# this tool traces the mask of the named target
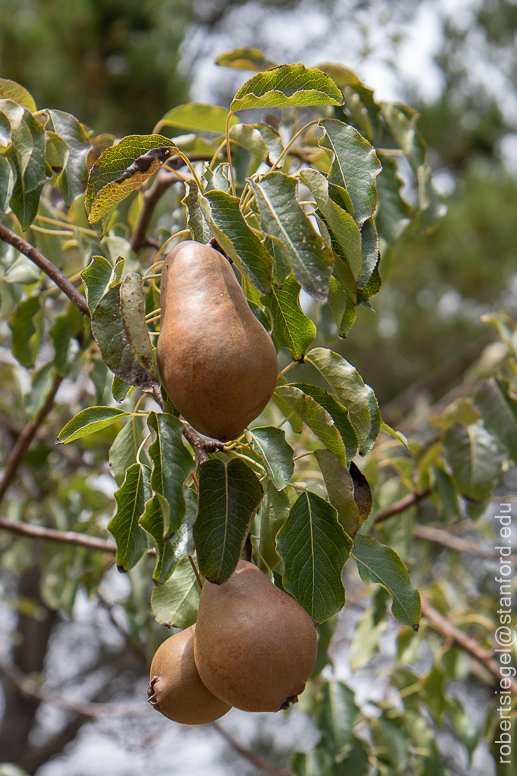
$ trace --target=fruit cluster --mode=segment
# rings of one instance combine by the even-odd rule
[[[317,637],[314,623],[302,607],[292,598],[273,584],[264,573],[253,564],[240,560],[232,576],[220,586],[206,581],[201,592],[197,623],[164,641],[155,654],[150,668],[149,702],[166,717],[180,723],[195,725],[213,721],[224,715],[232,706],[247,711],[279,711],[296,702],[314,668],[317,652]]]

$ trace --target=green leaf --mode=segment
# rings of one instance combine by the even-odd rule
[[[134,386],[132,386],[126,383],[114,374],[112,382],[112,394],[114,399],[118,402],[122,402],[131,392],[135,390]]]
[[[58,315],[55,319],[53,324],[49,332],[54,348],[55,354],[53,362],[57,372],[65,377],[69,372],[73,363],[73,359],[78,349],[78,345],[71,335],[68,319],[66,315]]]
[[[183,629],[189,627],[196,622],[199,603],[200,589],[195,575],[188,558],[180,560],[171,577],[165,584],[154,588],[151,597],[151,607],[157,621],[162,624],[171,625]]]
[[[353,739],[352,729],[360,710],[355,703],[353,691],[342,682],[332,681],[323,684],[321,688],[321,710],[318,720],[318,726],[325,736],[336,754],[344,752],[352,745]]]
[[[413,109],[402,103],[393,103],[383,102],[381,105],[381,112],[394,138],[404,153],[415,173],[420,166],[424,164],[426,151],[426,144],[417,128],[418,113]]]
[[[258,49],[251,47],[241,47],[217,56],[215,60],[216,64],[220,66],[249,70],[261,71],[267,69],[275,64],[264,56],[263,52]]]
[[[373,502],[371,490],[368,482],[365,476],[353,461],[350,465],[349,471],[354,483],[354,499],[359,509],[360,515],[360,521],[362,525],[369,516],[372,510]]]
[[[36,356],[38,352],[42,334],[43,324],[43,312],[40,308],[40,295],[36,295],[18,303],[8,322],[10,328],[12,332],[11,348],[13,354],[20,364],[28,368],[34,366]]]
[[[141,275],[136,272],[129,272],[120,286],[120,310],[123,329],[134,356],[139,365],[148,372],[158,381],[158,374],[145,316],[145,301]]]
[[[295,752],[292,756],[290,762],[290,768],[294,776],[335,776],[335,766],[333,753],[329,749],[325,741],[321,741],[310,752]]]
[[[3,78],[0,78],[0,99],[7,99],[17,103],[27,109],[30,113],[34,113],[37,109],[36,103],[30,93],[22,86],[15,81]]]
[[[369,218],[363,224],[361,231],[362,271],[358,286],[360,290],[365,289],[379,263],[379,240],[377,230],[373,218]]]
[[[251,448],[264,465],[272,482],[277,490],[283,490],[289,483],[294,472],[294,450],[286,440],[284,430],[272,426],[256,427],[246,430],[246,438]]]
[[[269,293],[263,297],[262,302],[272,313],[274,322],[272,334],[273,339],[280,345],[286,347],[290,352],[293,359],[298,361],[302,359],[308,348],[316,337],[317,330],[313,321],[304,314],[299,305],[299,297],[301,288],[291,274],[284,282],[281,289],[273,287]]]
[[[336,427],[340,434],[345,446],[347,463],[351,461],[357,453],[357,438],[353,427],[349,420],[347,410],[327,391],[319,386],[303,383],[294,383],[293,386],[300,389],[305,394],[312,397],[319,405],[324,408],[331,417]]]
[[[89,223],[93,224],[109,212],[115,205],[137,189],[160,168],[163,163],[177,150],[172,140],[160,135],[131,135],[124,138],[117,144],[106,149],[92,167],[89,174],[85,201],[85,205]]]
[[[303,419],[291,408],[290,404],[275,392],[273,396],[273,401],[281,411],[289,422],[293,431],[297,434],[301,433],[303,429]]]
[[[92,315],[107,289],[113,277],[113,265],[103,256],[93,256],[91,262],[81,274],[83,280],[85,285],[87,301],[89,310]]]
[[[182,441],[183,424],[176,418],[168,414],[151,412],[148,417],[148,426],[153,431],[154,440],[149,449],[149,454],[153,462],[153,470],[151,480],[151,484],[154,491],[162,496],[166,502],[163,519],[165,532],[163,538],[168,538],[177,531],[183,520],[186,508],[183,491],[183,484],[185,480],[194,469],[194,460]]]
[[[259,123],[255,124],[237,124],[230,128],[230,140],[248,151],[255,157],[261,161],[268,160],[270,164],[275,163],[284,150],[281,137],[276,129],[265,123]]]
[[[247,276],[258,291],[262,294],[267,293],[271,289],[272,261],[267,251],[256,235],[248,226],[241,212],[238,197],[234,197],[222,191],[213,190],[205,193],[204,197],[200,198],[201,206],[206,217],[210,224],[213,234],[229,257],[236,263]]]
[[[379,583],[393,597],[392,611],[395,617],[403,624],[417,630],[421,615],[421,606],[419,593],[411,583],[407,568],[397,554],[389,547],[381,544],[372,537],[356,535],[352,555],[356,561],[360,575],[365,583]]]
[[[334,157],[329,173],[329,181],[346,189],[350,195],[354,208],[354,218],[359,227],[369,218],[373,216],[377,205],[376,176],[381,172],[381,165],[378,159],[374,148],[354,127],[334,119],[321,120],[320,125],[324,132],[324,136],[319,142],[320,146],[332,152]]]
[[[301,64],[281,65],[258,74],[249,79],[239,90],[232,101],[231,112],[244,109],[271,107],[298,107],[320,105],[342,105],[343,98],[339,89],[329,76],[315,68],[307,68]]]
[[[12,167],[9,162],[5,157],[0,155],[0,214],[6,213],[9,207],[9,201],[11,196],[14,183],[14,176]],[[27,264],[31,265],[37,272],[36,280],[39,278],[40,272],[32,263],[27,260]]]
[[[331,199],[329,192],[329,183],[326,177],[318,171],[313,169],[303,169],[300,174],[301,179],[307,186],[315,199],[317,207],[323,216],[328,229],[342,250],[342,254],[346,261],[356,282],[361,281],[363,260],[361,233],[353,217],[344,209]]]
[[[398,167],[396,161],[386,155],[382,155],[382,170],[377,179],[378,207],[375,217],[376,226],[379,234],[388,246],[396,242],[411,221],[412,212],[410,207],[402,197],[401,193],[404,183],[398,174]]]
[[[202,103],[191,102],[173,108],[164,115],[155,128],[156,133],[164,126],[170,126],[191,132],[211,132],[221,134],[226,132],[226,124],[228,116],[228,112],[225,108]],[[237,117],[230,117],[230,125],[238,123]]]
[[[111,287],[98,303],[92,316],[92,331],[101,353],[103,360],[113,373],[126,383],[157,396],[159,392],[157,382],[150,373],[142,368],[135,358],[123,327],[120,308],[120,283]]]
[[[466,497],[475,501],[481,501],[488,496],[500,477],[503,462],[506,457],[504,452],[494,437],[480,423],[466,425],[453,424],[446,430],[443,441],[445,456],[452,470],[454,483],[461,494]]]
[[[192,555],[194,551],[194,546],[192,534],[192,527],[196,516],[197,500],[190,488],[184,488],[184,496],[187,506],[184,520],[177,532],[170,541],[164,541],[165,529],[161,500],[157,494],[147,502],[145,511],[140,520],[140,525],[149,535],[156,549],[156,562],[152,577],[157,584],[162,585],[169,579],[180,560],[188,555]]]
[[[124,480],[126,472],[130,466],[137,462],[137,453],[141,442],[140,431],[141,420],[133,415],[116,437],[110,448],[108,457],[111,474],[120,488]]]
[[[348,334],[356,319],[356,309],[352,300],[343,286],[333,274],[330,281],[330,287],[328,299],[328,303],[337,325],[338,333],[338,337],[345,338]]]
[[[197,184],[194,179],[189,179],[186,183],[187,189],[187,193],[181,203],[187,208],[187,223],[192,235],[192,239],[203,244],[208,243],[211,238],[211,233],[210,226],[200,206],[199,189]]]
[[[272,238],[279,240],[284,249],[296,279],[307,292],[320,301],[325,302],[327,298],[333,261],[333,256],[331,250],[316,232],[302,207],[298,203],[296,197],[297,180],[279,171],[274,171],[249,181],[255,195],[263,231]]]
[[[314,365],[327,381],[334,391],[338,399],[348,411],[349,417],[357,436],[360,451],[361,453],[370,433],[371,420],[368,389],[355,368],[339,355],[325,348],[315,348],[308,353],[305,360]]]
[[[113,407],[93,407],[83,410],[71,419],[59,433],[56,440],[61,443],[69,443],[92,433],[94,433],[110,425],[120,418],[130,415],[128,411]]]
[[[509,395],[509,384],[504,381],[491,378],[481,383],[478,388],[474,400],[475,406],[482,413],[484,424],[488,430],[499,442],[507,448],[513,460],[517,463],[517,402]]]
[[[281,527],[287,518],[290,508],[290,501],[286,490],[277,491],[274,485],[269,481],[267,481],[266,492],[260,507],[260,530],[259,551],[260,555],[271,570],[280,563],[280,558],[277,553],[276,548],[276,537]]]
[[[253,471],[246,465],[242,459],[234,458],[228,464],[218,459],[212,459],[201,464],[199,468],[199,492],[198,513],[194,528],[194,535],[200,571],[209,581],[221,584],[231,576],[240,558],[249,526],[263,496],[262,486]]]
[[[338,520],[347,534],[353,538],[363,522],[359,508],[354,499],[354,482],[346,466],[332,453],[325,449],[316,449],[314,453],[324,478],[329,500],[338,513]]]
[[[382,421],[379,406],[374,391],[370,386],[366,385],[371,422],[369,434],[364,443],[361,454],[366,455],[373,447],[382,426]]]
[[[353,543],[338,522],[336,510],[325,500],[311,492],[302,492],[292,507],[288,517],[277,536],[277,551],[285,566],[283,581],[284,589],[294,597],[306,610],[315,622],[322,622],[330,618],[341,609],[345,601],[345,594],[341,577],[343,567],[349,556]]]
[[[340,88],[344,96],[347,113],[351,114],[352,119],[350,123],[372,142],[381,135],[383,128],[379,117],[380,111],[379,105],[375,102],[373,90],[365,86],[355,73],[348,69],[334,63],[326,63],[318,66],[331,77]]]
[[[0,115],[9,126],[10,142],[4,155],[10,160],[15,174],[15,180],[10,200],[10,206],[17,217],[23,230],[27,230],[37,214],[41,191],[47,176],[45,160],[45,130],[36,118],[24,107],[8,99],[0,99]]]
[[[151,496],[150,479],[150,469],[136,462],[127,471],[123,485],[116,491],[115,496],[117,503],[117,512],[108,525],[108,529],[115,539],[117,543],[116,563],[119,570],[126,572],[133,568],[143,555],[150,547],[148,536],[139,525],[139,519],[145,511],[145,505]]]
[[[383,432],[388,434],[400,442],[409,450],[409,447],[407,439],[405,435],[401,432],[395,430],[388,425],[384,422],[381,422],[380,430]]]
[[[56,133],[66,145],[66,152],[63,169],[58,178],[58,186],[66,205],[70,206],[77,197],[82,194],[86,187],[88,176],[87,160],[91,145],[88,137],[83,127],[73,115],[57,110],[48,110],[47,114]]]
[[[347,461],[346,447],[331,415],[318,402],[296,385],[285,385],[276,387],[275,395],[288,404],[332,453],[333,452],[344,465]]]

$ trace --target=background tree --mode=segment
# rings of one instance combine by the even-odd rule
[[[483,521],[475,525],[467,519],[466,503],[471,515],[479,516],[500,465],[499,452],[495,456],[494,468],[484,468],[477,493],[467,493],[467,501],[458,501],[455,492],[464,492],[465,484],[460,467],[452,468],[454,433],[458,433],[457,427],[478,426],[480,413],[487,419],[487,408],[492,410],[489,431],[504,445],[512,445],[511,436],[505,437],[501,424],[494,420],[494,398],[500,396],[501,386],[506,386],[505,401],[513,409],[511,360],[505,364],[512,347],[511,330],[502,320],[498,323],[503,342],[490,350],[491,358],[484,357],[481,370],[474,375],[485,377],[502,367],[497,392],[490,389],[495,383],[477,382],[473,392],[473,372],[465,385],[459,387],[454,397],[469,395],[475,397],[448,406],[448,398],[430,413],[417,403],[418,411],[406,428],[412,433],[411,455],[401,454],[402,449],[398,443],[385,442],[374,450],[361,466],[373,488],[374,508],[370,521],[362,531],[376,530],[381,540],[394,547],[412,568],[413,579],[433,604],[447,613],[454,605],[456,624],[441,620],[429,605],[424,610],[431,624],[446,638],[449,649],[439,651],[433,661],[431,654],[433,639],[423,639],[423,633],[412,637],[403,629],[398,635],[398,654],[404,668],[390,669],[390,689],[403,699],[404,709],[400,714],[390,704],[389,698],[384,698],[380,706],[380,717],[362,714],[357,718],[349,689],[344,685],[315,680],[314,700],[307,701],[306,711],[317,712],[323,734],[322,742],[312,755],[296,757],[293,766],[296,772],[330,772],[329,757],[333,759],[338,751],[348,751],[348,767],[353,756],[359,773],[365,766],[364,750],[378,769],[403,770],[407,764],[403,753],[405,747],[414,758],[413,748],[427,750],[434,768],[449,766],[455,772],[467,766],[461,761],[467,751],[472,751],[478,739],[472,724],[472,712],[468,698],[477,694],[487,702],[494,696],[490,684],[490,654],[483,627],[493,628],[497,594],[489,569],[482,571],[482,553],[493,559],[493,550],[486,546],[476,547],[465,538],[458,540],[457,531],[469,530],[477,537],[485,530]],[[10,678],[3,679],[12,703],[20,709],[22,702],[27,708],[23,724],[12,734],[17,737],[18,750],[13,744],[8,760],[22,764],[31,772],[73,737],[88,715],[99,713],[100,709],[84,703],[84,699],[124,697],[133,685],[136,668],[132,658],[126,655],[123,661],[113,661],[113,651],[124,652],[127,641],[147,650],[147,658],[152,653],[156,640],[148,599],[153,563],[144,560],[130,572],[130,584],[121,591],[113,587],[112,575],[105,576],[106,564],[103,559],[114,555],[101,556],[90,548],[74,549],[66,546],[36,544],[31,546],[26,539],[13,541],[4,533],[3,567],[18,571],[34,566],[39,559],[43,568],[43,604],[37,597],[33,580],[20,578],[18,585],[13,575],[6,577],[11,603],[22,612],[16,631],[22,639],[30,627],[39,629],[31,639],[41,647],[37,660],[23,653],[22,643],[13,655],[22,675],[9,666]],[[72,306],[66,312],[68,329],[74,335],[67,345],[59,344],[59,323],[50,341],[46,336],[41,342],[46,348],[36,365],[36,371],[28,371],[12,362],[5,365],[4,372],[7,398],[2,422],[12,440],[13,451],[9,457],[7,448],[4,486],[10,485],[15,474],[22,478],[10,486],[8,518],[38,525],[58,527],[96,536],[112,515],[112,500],[97,489],[108,485],[98,474],[107,459],[113,436],[109,428],[68,447],[54,448],[53,439],[73,413],[88,405],[110,403],[110,379],[94,343],[85,348],[83,327]],[[92,253],[111,259],[127,253],[128,261],[135,260],[127,244],[127,238],[143,237],[135,228],[138,222],[137,213],[151,197],[135,198],[131,207],[120,205],[117,218],[108,227],[102,245],[98,243],[99,233],[91,234],[79,207],[69,213],[68,235],[50,235],[40,229],[48,228],[58,231],[57,225],[40,219],[56,217],[61,226],[66,223],[59,212],[40,210],[39,220],[35,222],[29,239],[57,263],[62,260],[67,274],[73,277],[90,259]],[[63,636],[63,624],[55,625],[54,608],[71,612],[77,590],[90,590],[93,602],[97,600],[95,593],[102,578],[103,599],[93,606],[92,619],[100,624],[102,639],[92,638],[90,644],[94,657],[87,655],[77,670],[64,677],[53,673],[56,669],[56,654],[49,651],[47,658],[47,682],[43,691],[24,677],[42,668],[47,641],[44,633],[54,632],[55,650]],[[397,294],[396,270],[405,257],[411,258],[410,250],[425,252],[430,241],[438,251],[441,231],[449,221],[455,199],[449,203],[449,215],[433,234],[419,241],[407,232],[403,239],[408,248],[393,257],[387,267],[388,251],[383,251],[386,273],[394,290],[384,289],[372,301],[381,320],[385,312],[383,298],[387,298],[386,311],[392,315],[390,343],[395,338],[399,353],[404,354],[404,346],[398,334],[405,325],[409,329],[413,320],[421,320],[421,303],[413,318],[410,313],[414,291],[409,284],[411,270],[402,273],[398,282],[409,283],[403,310],[388,299]],[[353,639],[351,653],[355,674],[348,677],[347,684],[360,691],[360,686],[354,687],[354,678],[377,675],[376,660],[382,660],[382,652],[369,666],[363,662],[376,651],[386,621],[380,617],[386,606],[386,599],[379,591],[373,599],[373,605],[365,610]],[[153,241],[163,242],[175,227],[181,226],[179,182],[167,187],[176,178],[164,178],[160,173],[155,184],[148,184],[153,193],[160,192],[162,196],[154,212],[150,228],[144,232],[151,244],[140,249],[137,260],[148,266],[154,254]],[[10,279],[3,283],[3,318],[10,318],[19,303],[39,290],[50,291],[45,278],[34,272],[23,257],[8,250],[5,260]],[[472,279],[478,276],[479,263],[485,266],[484,282],[497,281],[498,275],[486,271],[485,252],[473,251],[472,264],[444,257],[441,270],[428,281],[436,300],[444,293],[443,280],[450,281],[451,267],[456,269],[462,293],[453,288],[460,297],[460,307],[464,307],[463,298],[471,294],[476,298],[481,289]],[[378,353],[385,350],[387,338],[369,340],[368,348],[359,345],[360,337],[374,333],[373,325],[360,322],[363,309],[359,307],[359,316],[344,344],[343,354],[357,366],[362,353]],[[471,208],[477,214],[475,220],[458,196],[458,209],[463,211],[466,224],[479,224],[480,215],[491,223],[490,211],[501,218],[499,229],[489,228],[486,244],[492,245],[492,239],[506,232],[511,240],[511,221],[500,216],[502,205],[482,206],[471,183]],[[60,354],[60,364],[82,346],[79,371],[74,372],[73,389],[70,380],[50,375],[48,356]],[[17,356],[31,360],[38,338],[39,318],[32,318],[36,325],[30,339],[23,318],[14,321],[13,333],[18,328],[20,335],[14,345]],[[431,734],[440,736],[440,723],[452,725],[457,746],[456,760],[451,760],[450,750],[441,750],[439,767],[430,744]],[[49,699],[53,682],[62,717],[51,726],[42,719],[34,727],[35,713],[42,699]],[[486,168],[479,167],[472,173],[472,181],[481,180],[485,191],[487,178],[494,180],[492,195],[497,204],[502,181],[508,186],[505,207],[513,191],[511,179],[499,172],[486,174]],[[357,604],[364,607],[361,582],[349,571],[348,563],[346,577],[348,601],[341,627],[347,627],[354,604],[354,591],[357,584]],[[381,361],[378,376],[368,371],[371,355],[359,370],[379,393],[384,390],[387,375],[392,375],[391,362]],[[327,308],[308,310],[320,326],[316,344],[328,345],[334,324],[322,311]],[[451,358],[452,366],[445,379],[438,379],[427,392],[434,400],[443,394],[444,390],[459,382],[454,375],[456,365]],[[346,708],[352,717],[354,734],[352,739],[352,724],[338,730],[333,726],[331,710],[337,698],[341,704],[341,720]],[[439,352],[451,351],[451,328],[436,320],[437,331],[443,330],[446,349],[433,351],[433,365],[442,363]],[[66,683],[80,691],[81,703],[67,709],[63,694]],[[504,476],[495,495],[514,492],[511,468]],[[51,292],[54,304],[45,308],[52,318],[59,312],[65,315],[62,298]],[[446,686],[451,679],[463,680],[461,702],[458,706],[458,696],[450,694]],[[470,672],[466,679],[466,662],[458,658],[459,654],[474,656],[476,661],[468,668],[480,675],[480,683],[474,682]],[[405,415],[410,402],[406,396],[393,413],[396,422]],[[64,387],[48,417],[46,403],[60,384]],[[461,566],[451,573],[450,552],[463,553]],[[450,523],[448,527],[440,525],[438,534],[430,532],[429,522],[435,522],[438,515]],[[472,330],[491,331],[488,327],[482,329],[471,317],[463,325],[469,337]],[[418,723],[416,713],[421,711],[433,721],[424,730]],[[335,676],[339,676],[339,653],[335,646],[330,655],[334,658]],[[421,661],[415,674],[408,669],[417,653]],[[452,332],[458,343],[465,341],[456,324]],[[498,296],[497,291],[484,295],[485,304],[489,304]],[[33,440],[34,433],[37,439],[30,453],[24,457],[27,443]],[[22,684],[31,699],[27,704],[18,690]],[[320,626],[320,632],[329,638],[332,626]],[[27,747],[26,731],[33,725],[31,744]],[[54,431],[44,433],[42,424],[51,422]],[[433,502],[424,501],[429,487],[433,493]],[[111,680],[108,696],[104,695],[102,685]],[[297,444],[319,445],[309,437]],[[417,338],[412,352],[421,359]],[[27,395],[27,375],[32,375],[32,387]],[[466,278],[459,274],[458,267],[469,268]],[[397,388],[390,388],[385,398],[396,396]],[[23,353],[23,344],[28,340],[31,354]],[[450,251],[450,239],[443,239],[444,250]],[[503,269],[502,278],[511,277],[510,261],[508,271]],[[295,381],[306,379],[300,367]],[[267,749],[267,741],[258,740],[257,747]],[[371,522],[376,517],[380,524],[376,529],[371,529]],[[171,221],[170,212],[175,212],[180,222]],[[266,421],[278,422],[276,411]],[[364,315],[374,320],[372,312],[364,309]],[[388,633],[394,633],[398,626],[391,624]],[[389,514],[402,515],[387,522]],[[449,226],[446,235],[454,234],[454,227]],[[473,566],[465,562],[468,557],[473,557]],[[15,446],[15,441],[22,430],[21,441]],[[471,618],[475,603],[477,618]],[[173,135],[175,131],[164,128],[165,133]],[[4,328],[4,336],[10,338],[10,332]],[[31,638],[27,635],[23,643],[27,645]],[[354,346],[357,351],[357,359],[352,355]],[[411,764],[422,767],[418,759]],[[271,759],[277,757],[275,753],[268,752]],[[409,215],[402,209],[397,215]],[[112,618],[110,631],[107,616]],[[484,749],[478,747],[477,758]],[[318,485],[315,492],[324,493]],[[470,713],[464,713],[463,702]],[[470,630],[465,634],[465,622]],[[3,719],[13,719],[11,713]],[[352,742],[352,752],[346,748]],[[41,208],[47,207],[43,198]],[[465,234],[458,228],[456,234]],[[473,500],[481,503],[474,507]],[[146,681],[142,678],[142,691]]]

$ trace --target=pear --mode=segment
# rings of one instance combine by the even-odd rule
[[[224,442],[234,439],[261,413],[273,394],[276,384],[278,368],[276,350],[267,332],[252,312],[230,264],[223,255],[211,247],[194,241],[180,242],[167,256],[161,274],[161,327],[157,345],[157,360],[161,381],[169,397],[182,416],[200,433]]]
[[[177,633],[164,641],[157,650],[151,663],[148,693],[149,703],[166,717],[176,722],[191,725],[201,724],[211,722],[221,717],[232,707],[214,696],[203,684],[197,671],[193,655],[195,624]]]
[[[194,643],[194,656],[201,680],[210,691],[224,702],[246,711],[277,711],[295,703],[314,667],[317,654],[317,637],[314,623],[304,609],[292,598],[270,582],[267,576],[254,565],[245,561],[239,561],[236,570],[228,580],[220,585],[205,582],[201,591]]]

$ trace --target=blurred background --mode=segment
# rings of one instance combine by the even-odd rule
[[[517,309],[516,214],[517,196],[517,4],[510,0],[291,0],[193,0],[0,0],[0,76],[20,82],[32,93],[39,108],[48,106],[70,112],[98,133],[147,134],[171,107],[192,100],[227,106],[235,92],[251,73],[216,66],[215,57],[236,47],[255,46],[274,63],[301,62],[308,66],[334,61],[352,69],[375,93],[376,99],[403,100],[420,112],[419,126],[430,147],[430,158],[448,213],[433,231],[422,230],[418,224],[404,232],[395,254],[382,256],[383,292],[373,300],[374,311],[360,307],[356,324],[339,349],[376,391],[385,421],[394,425],[436,403],[459,383],[495,335],[479,317],[500,310],[514,316]],[[213,728],[185,729],[152,716],[91,718],[86,709],[63,709],[36,697],[23,698],[13,680],[2,674],[4,699],[0,698],[0,718],[7,705],[16,711],[16,732],[5,718],[0,736],[0,759],[19,763],[28,773],[46,776],[107,774],[133,776],[143,771],[178,776],[261,773]],[[71,611],[59,614],[51,609],[52,589],[42,599],[36,568],[18,577],[6,567],[1,571],[2,599],[0,603],[1,659],[7,659],[10,649],[27,675],[44,667],[57,691],[69,699],[145,698],[147,654],[128,640],[124,615],[113,602],[130,595],[149,601],[143,580],[109,576],[99,598],[91,601],[83,589],[75,590]],[[303,714],[295,712],[288,717],[230,712],[224,726],[247,745],[281,764],[293,747],[309,748],[318,738]],[[341,649],[349,650],[355,615],[347,609],[348,620],[339,624]],[[470,774],[491,774],[480,754]],[[108,508],[110,498],[99,490],[97,509]],[[349,679],[348,669],[336,659],[336,675]],[[143,629],[142,615],[135,603],[135,624]],[[30,751],[23,743],[30,734]]]

